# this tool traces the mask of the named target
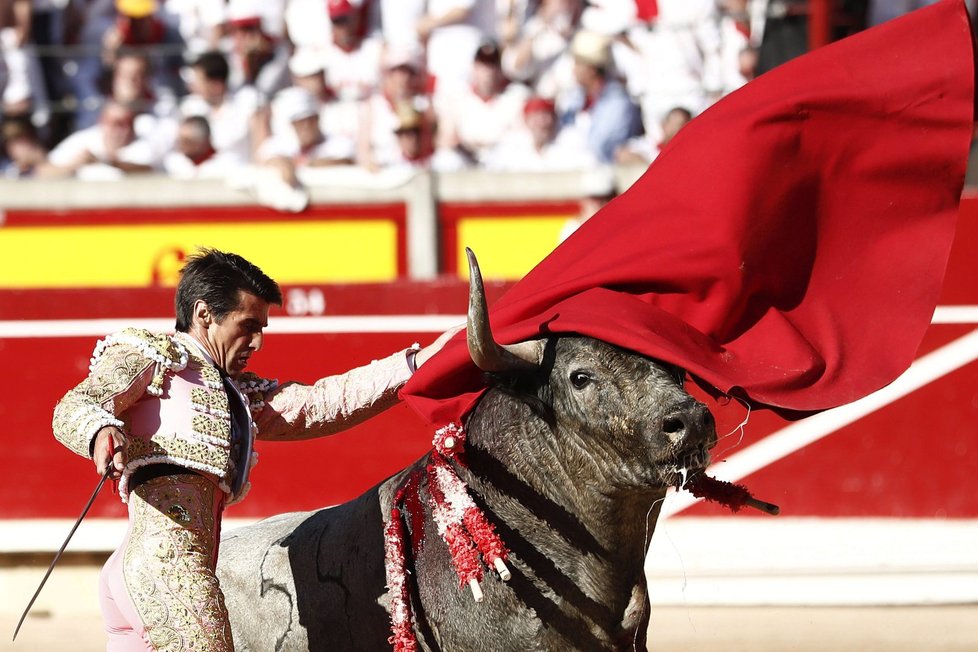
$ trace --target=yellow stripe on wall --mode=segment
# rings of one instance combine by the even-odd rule
[[[478,257],[483,277],[487,279],[504,280],[519,280],[557,246],[561,229],[572,215],[544,217],[529,215],[502,218],[486,217],[459,218],[457,228],[458,238],[457,247],[458,273],[461,278],[468,278],[465,254],[465,247],[471,247]]]
[[[396,279],[398,270],[397,223],[391,220],[361,220],[244,222],[136,225],[117,226],[111,225],[0,228],[0,288],[72,287],[142,287],[150,285],[155,277],[165,284],[174,286],[180,266],[178,252],[192,253],[199,246],[207,246],[240,254],[256,264],[277,281],[284,284],[382,281]]]

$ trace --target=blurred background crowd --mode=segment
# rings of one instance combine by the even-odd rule
[[[2,172],[9,177],[117,178],[128,173],[153,171],[181,178],[226,178],[253,166],[274,170],[287,184],[297,185],[296,169],[350,164],[369,171],[422,168],[444,171],[472,168],[517,171],[581,169],[601,164],[647,164],[686,122],[760,73],[808,49],[807,21],[813,2],[785,0],[0,0],[0,97],[2,101]],[[833,39],[928,3],[905,0],[831,2]]]

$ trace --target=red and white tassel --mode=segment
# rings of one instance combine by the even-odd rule
[[[488,564],[493,566],[504,581],[511,579],[511,574],[505,563],[508,558],[508,550],[483,512],[473,501],[464,482],[444,459],[436,457],[434,465],[434,480],[452,509],[454,520],[461,520],[483,558]]]
[[[437,478],[434,465],[428,465],[429,491],[432,501],[432,514],[439,534],[447,545],[461,586],[469,585],[475,599],[478,603],[484,597],[478,582],[484,578],[483,568],[479,558],[478,551],[464,525],[460,516],[456,514],[443,492]]]
[[[391,517],[385,528],[384,534],[385,544],[385,568],[388,590],[391,597],[391,622],[392,634],[388,640],[395,652],[415,652],[419,649],[413,627],[404,548],[405,534],[399,508],[395,507],[391,510]]]

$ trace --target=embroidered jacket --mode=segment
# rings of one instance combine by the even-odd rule
[[[220,372],[206,357],[190,336],[182,332],[172,336],[139,329],[126,329],[99,342],[92,356],[89,375],[59,401],[54,411],[53,428],[55,437],[75,453],[91,458],[94,437],[105,425],[113,425],[125,432],[128,442],[127,463],[120,482],[120,497],[126,502],[128,480],[137,468],[156,463],[170,463],[211,475],[233,503],[243,498],[250,486],[246,478],[258,455],[253,451],[253,439],[296,440],[328,435],[346,429],[397,403],[397,391],[410,376],[404,351],[340,375],[322,378],[311,386],[292,382],[281,385],[248,372],[235,380],[247,414],[248,425],[239,458],[247,463],[236,463],[232,451],[232,411]]]

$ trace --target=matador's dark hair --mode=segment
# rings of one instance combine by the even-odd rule
[[[203,248],[189,258],[182,270],[175,298],[176,331],[187,332],[192,322],[193,306],[197,300],[204,300],[217,322],[221,321],[238,307],[240,301],[239,290],[251,293],[269,303],[281,305],[282,297],[279,285],[256,266],[239,255],[208,248]]]

